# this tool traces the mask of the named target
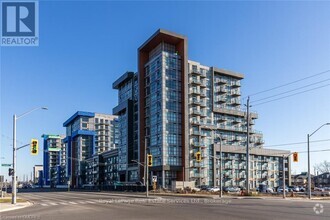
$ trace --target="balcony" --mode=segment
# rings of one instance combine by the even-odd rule
[[[191,131],[191,135],[200,136],[202,134],[198,131],[193,131],[195,130]]]
[[[200,105],[204,102],[195,98],[194,98],[189,100],[190,102],[190,104],[195,105]]]
[[[241,95],[240,92],[236,91],[232,91],[231,95],[234,97],[239,97]]]
[[[191,89],[189,90],[190,94],[201,95],[201,91],[198,89]]]
[[[188,81],[192,84],[197,85],[203,84],[202,83],[199,79],[192,78]]]
[[[215,102],[218,103],[225,103],[226,102],[226,98],[222,97],[220,98],[215,99]]]
[[[191,72],[191,74],[197,75],[201,75],[201,72],[196,69],[192,69]]]
[[[231,88],[237,88],[241,86],[240,81],[237,81],[233,82],[231,86],[233,87]]]
[[[240,100],[236,98],[232,100],[231,101],[231,105],[236,106],[237,106],[241,105]]]
[[[191,124],[196,125],[200,125],[200,120],[195,119],[191,119],[190,122]]]
[[[256,140],[255,144],[256,142],[256,145],[261,145],[265,144],[265,141],[260,139]]]
[[[204,117],[203,118],[207,117],[207,113],[205,111],[201,111],[200,117]]]
[[[196,109],[192,109],[194,110],[190,110],[190,114],[193,115],[200,115],[201,113],[201,111]]]
[[[234,124],[238,124],[242,122],[242,119],[236,118],[235,118],[232,123]]]
[[[201,90],[200,92],[200,96],[204,97],[208,96],[207,95],[205,90]]]
[[[200,87],[206,88],[207,87],[206,82],[206,80],[200,80],[201,84],[200,83]]]
[[[225,117],[221,117],[216,119],[217,121],[217,122],[221,123],[226,121],[227,119]]]
[[[221,89],[215,89],[215,93],[224,94],[228,92],[228,90],[224,88],[219,88]]]
[[[218,84],[223,84],[221,85],[227,84],[227,80],[223,79],[218,79],[220,78],[216,79],[215,83]]]

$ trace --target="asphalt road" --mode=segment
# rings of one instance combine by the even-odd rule
[[[275,199],[212,199],[197,198],[167,197],[154,197],[147,200],[144,196],[131,194],[84,192],[42,192],[38,193],[20,193],[19,197],[27,199],[34,204],[26,208],[17,210],[0,213],[0,219],[16,219],[69,220],[88,220],[111,219],[188,219],[266,219],[293,219],[297,220],[310,219],[330,219],[330,201],[298,201]]]

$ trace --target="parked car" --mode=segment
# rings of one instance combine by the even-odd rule
[[[299,187],[299,192],[305,192],[307,190],[302,186]]]
[[[242,190],[238,187],[230,187],[229,190],[229,192],[239,192]]]
[[[295,186],[289,186],[288,188],[289,192],[299,192],[300,191],[299,187]]]
[[[213,187],[212,189],[211,187],[209,191],[212,192],[216,192],[220,191],[220,188],[218,187]]]
[[[283,193],[283,187],[279,186],[281,187],[278,187],[277,192],[279,193]],[[285,192],[289,192],[288,187],[285,187]]]
[[[324,188],[320,187],[314,187],[314,191],[324,192],[326,190]]]
[[[206,185],[201,185],[199,188],[202,190],[209,191],[207,190],[211,188],[210,187]]]
[[[274,189],[265,184],[260,184],[258,188],[257,189],[258,192],[265,193],[273,193],[274,191]]]

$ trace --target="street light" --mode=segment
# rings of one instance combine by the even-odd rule
[[[15,113],[13,116],[13,167],[12,184],[12,204],[16,204],[16,183],[16,150],[17,152],[16,145],[16,121],[21,118],[33,112],[34,111],[41,109],[44,110],[48,110],[48,108],[46,107],[39,107],[32,109],[18,116]]]
[[[317,129],[311,134],[307,134],[307,139],[308,161],[308,196],[310,200],[311,198],[311,182],[310,165],[310,146],[309,141],[310,137],[323,127],[323,126],[330,125],[330,123],[326,123],[324,124]]]
[[[220,153],[219,160],[219,186],[220,192],[219,196],[221,199],[223,194],[222,191],[222,145],[221,141],[222,137],[221,138],[221,133],[217,136],[219,136],[219,146],[220,150],[219,148]]]

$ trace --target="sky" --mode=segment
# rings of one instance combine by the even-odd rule
[[[317,74],[330,69],[330,2],[280,2],[260,1],[254,2],[224,1],[200,2],[196,1],[160,2],[148,1],[144,2],[82,1],[39,1],[39,47],[1,47],[0,55],[1,85],[0,115],[1,125],[1,163],[12,163],[12,114],[21,114],[35,107],[48,106],[48,111],[38,110],[17,121],[17,134],[18,146],[29,143],[31,138],[38,138],[41,144],[41,134],[66,134],[62,123],[78,110],[112,114],[112,109],[117,103],[117,91],[112,89],[112,83],[125,72],[137,70],[137,48],[159,28],[166,29],[187,36],[188,40],[188,56],[190,60],[197,61],[204,65],[217,67],[242,73],[246,76],[242,83],[243,98],[251,94],[251,111],[258,111],[259,117],[254,128],[263,132],[266,147],[300,152],[298,163],[292,163],[292,173],[298,173],[307,170],[307,143],[278,146],[276,145],[300,142],[306,142],[307,136],[323,124],[330,121],[330,87],[328,86],[276,101],[263,104],[258,100],[317,82],[323,82],[280,96],[276,96],[265,101],[329,84],[330,71],[284,87],[255,95],[253,94]],[[42,154],[31,156],[28,148],[18,150],[18,176],[31,175],[33,165],[42,164]],[[330,160],[330,151],[311,153],[311,166],[324,160]],[[325,126],[311,137],[311,141],[330,139],[330,126]],[[330,141],[311,142],[311,150],[330,149]],[[1,167],[0,172],[7,177],[8,168]]]

